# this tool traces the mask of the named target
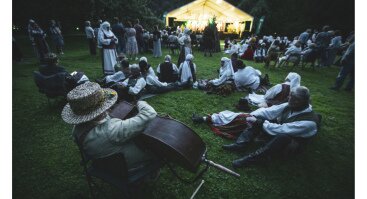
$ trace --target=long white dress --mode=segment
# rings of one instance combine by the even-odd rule
[[[112,49],[106,48],[104,47],[107,46],[111,44],[113,37],[116,41],[115,44],[119,43],[118,42],[117,38],[113,33],[111,30],[107,30],[108,27],[110,26],[108,22],[105,22],[101,24],[101,30],[99,34],[98,35],[98,40],[102,46],[103,48],[103,64],[104,74],[108,75],[112,75],[115,72],[113,67],[114,67],[117,62],[116,59],[116,49]]]

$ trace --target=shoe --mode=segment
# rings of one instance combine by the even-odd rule
[[[257,161],[253,156],[249,155],[244,157],[233,161],[232,164],[233,168],[239,168],[248,166],[257,162]]]
[[[205,121],[203,117],[196,114],[193,114],[191,119],[193,119],[191,120],[195,123],[204,123]]]
[[[231,143],[233,144],[223,145],[222,144],[222,148],[225,150],[232,151],[240,151],[245,149],[245,145],[243,144]]]

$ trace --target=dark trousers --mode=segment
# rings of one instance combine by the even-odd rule
[[[96,44],[94,39],[92,38],[88,38],[89,50],[91,55],[96,55]]]
[[[354,65],[343,65],[336,79],[335,86],[335,87],[339,89],[342,85],[347,76],[349,75],[350,77],[349,81],[345,89],[348,90],[349,90],[353,89],[354,85],[354,78],[355,76]]]

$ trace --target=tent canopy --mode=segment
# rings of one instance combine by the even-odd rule
[[[236,30],[232,32],[242,32],[245,26],[245,22],[250,23],[250,27],[247,29],[251,30],[253,18],[252,16],[239,9],[227,2],[223,0],[197,0],[192,2],[174,10],[166,14],[166,23],[168,26],[169,18],[173,18],[175,22],[176,21],[183,21],[187,22],[187,26],[192,29],[196,29],[201,30],[207,25],[209,21],[215,17],[217,25],[218,30],[223,31],[226,29],[228,30],[228,24],[231,24],[231,28]]]

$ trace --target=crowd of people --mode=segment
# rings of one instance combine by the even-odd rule
[[[73,134],[84,134],[82,144],[85,151],[91,158],[100,158],[121,152],[125,154],[129,169],[136,169],[142,164],[146,164],[157,159],[155,155],[136,146],[132,138],[139,134],[156,115],[154,108],[140,99],[145,94],[158,94],[171,91],[193,88],[203,90],[209,94],[228,95],[236,91],[247,91],[249,94],[240,99],[237,108],[240,112],[224,111],[205,116],[193,114],[192,119],[195,123],[207,123],[216,134],[237,140],[233,144],[223,145],[223,150],[234,151],[244,150],[253,140],[260,140],[265,143],[260,149],[232,162],[234,168],[242,167],[268,159],[274,155],[298,151],[317,134],[322,116],[314,112],[310,102],[311,94],[307,87],[301,85],[301,76],[291,71],[285,79],[272,87],[267,75],[263,76],[260,70],[248,65],[240,59],[263,62],[267,67],[272,60],[279,66],[297,56],[303,62],[314,51],[320,67],[333,65],[338,53],[344,50],[340,61],[341,69],[335,84],[331,89],[337,90],[341,88],[343,82],[348,74],[352,77],[345,90],[352,90],[354,81],[354,36],[352,35],[343,43],[339,31],[332,31],[326,25],[320,33],[308,29],[290,41],[285,37],[264,36],[260,38],[254,35],[239,42],[226,39],[224,52],[230,54],[232,58],[222,57],[218,67],[218,77],[211,79],[198,79],[197,71],[192,48],[193,41],[190,35],[191,31],[187,28],[174,31],[160,31],[157,25],[150,36],[137,19],[134,27],[130,21],[123,24],[116,17],[112,26],[107,22],[99,21],[97,27],[93,29],[89,21],[85,21],[85,31],[91,56],[97,54],[96,48],[101,48],[102,63],[104,78],[91,82],[84,73],[78,75],[77,82],[67,95],[68,104],[63,108],[62,117],[65,122],[74,125]],[[49,52],[44,33],[32,19],[29,26],[30,37],[40,59],[47,61],[47,65],[42,69],[44,74],[66,72],[58,63],[57,55]],[[175,49],[180,50],[177,66],[172,60],[171,55],[166,55],[155,71],[146,57],[136,57],[147,49],[146,34],[153,40],[153,58],[162,56],[163,37],[173,55]],[[127,101],[135,103],[138,109],[138,114],[130,119],[123,120],[110,117],[107,110],[118,101]],[[60,29],[53,20],[51,28],[58,54],[62,54],[63,42]],[[203,33],[204,53],[212,56],[214,45],[207,37],[212,38],[213,34],[207,29]],[[259,108],[252,112],[250,105]]]

